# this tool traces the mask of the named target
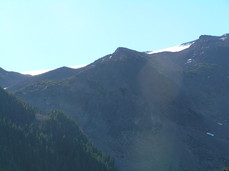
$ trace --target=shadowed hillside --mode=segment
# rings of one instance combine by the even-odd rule
[[[0,157],[0,170],[31,171],[49,170],[58,171],[70,170],[89,171],[96,170],[101,171],[114,171],[111,158],[97,150],[79,128],[74,121],[61,112],[55,110],[46,116],[38,113],[29,105],[17,99],[13,96],[8,94],[2,89],[0,89],[0,150],[1,148]]]

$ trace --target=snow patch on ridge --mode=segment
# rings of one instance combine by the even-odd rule
[[[209,136],[214,136],[214,134],[209,132],[207,132],[205,133]]]
[[[77,69],[82,68],[88,65],[86,64],[81,65],[71,66],[68,68]]]
[[[163,49],[149,52],[146,53],[148,54],[153,54],[163,52],[177,52],[181,51],[190,47],[194,42],[188,42],[190,43],[186,43],[179,45],[168,48]]]
[[[223,123],[219,122],[216,123],[221,126],[223,125]]]
[[[35,76],[38,75],[48,72],[53,70],[55,69],[49,69],[45,70],[40,70],[34,71],[20,72],[22,74]],[[87,66],[85,65],[78,65],[76,66],[71,66],[68,68],[77,69]]]
[[[225,41],[227,38],[228,37],[221,37],[220,40]]]
[[[223,41],[227,40],[229,36],[228,32],[227,34],[222,35],[219,39]]]
[[[186,63],[185,64],[191,63],[192,61],[192,59],[188,59]]]
[[[21,74],[28,75],[33,75],[31,76],[39,75],[50,71],[53,69],[48,69],[46,70],[42,70],[32,71],[20,72]]]

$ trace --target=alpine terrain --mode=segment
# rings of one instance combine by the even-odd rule
[[[115,166],[121,171],[204,171],[218,171],[229,166],[229,71],[229,33],[222,36],[213,36],[203,35],[196,40],[173,48],[152,52],[139,52],[121,47],[116,49],[114,53],[105,56],[81,69],[74,69],[62,68],[17,82],[7,86],[7,90],[38,108],[47,112],[56,109],[64,111],[67,115],[74,119],[92,141],[97,148],[113,157]],[[6,78],[11,80],[13,76]],[[7,85],[2,83],[2,87]]]

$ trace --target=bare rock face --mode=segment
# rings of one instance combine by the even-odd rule
[[[228,138],[229,122],[229,90],[229,35],[224,35],[220,37],[208,36],[202,36],[188,48],[179,52],[165,52],[153,54],[147,54],[124,48],[118,48],[114,53],[104,57],[63,79],[49,81],[41,79],[15,90],[16,95],[45,110],[58,109],[62,110],[75,119],[97,146],[102,150],[114,157],[115,163],[119,170],[132,171],[149,171],[153,170],[164,171],[194,171],[200,171],[204,170],[217,171],[229,165],[229,142]]]

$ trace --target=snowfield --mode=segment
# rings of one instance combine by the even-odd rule
[[[163,52],[178,52],[188,48],[194,43],[196,42],[188,42],[190,43],[186,43],[179,45],[168,48],[163,49],[149,52],[146,53],[148,54],[153,54]]]

